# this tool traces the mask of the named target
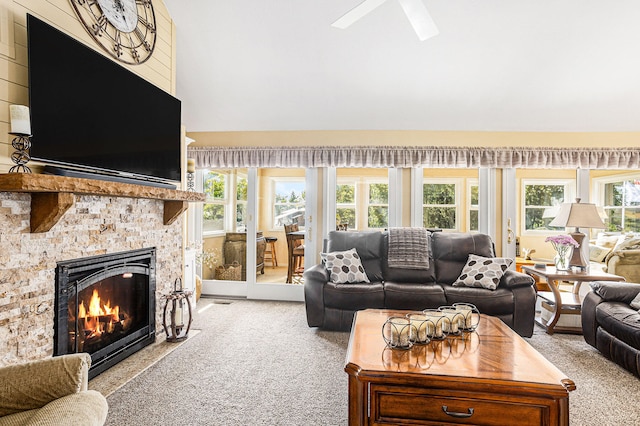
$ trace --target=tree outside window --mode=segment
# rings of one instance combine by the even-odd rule
[[[348,228],[352,229],[356,229],[356,188],[354,183],[349,183],[347,184],[338,184],[336,187],[336,225],[341,224],[348,224]]]
[[[423,183],[423,226],[426,228],[437,228],[451,230],[456,229],[457,225],[456,218],[456,189],[457,185],[454,183]]]
[[[388,225],[388,183],[370,183],[369,188],[368,207],[367,211],[368,215],[368,228],[386,228]]]
[[[203,207],[203,233],[219,231],[224,231],[225,217],[225,208],[228,178],[226,174],[211,171],[203,174],[203,191],[206,197],[206,201]]]
[[[640,232],[640,180],[634,179],[612,182],[604,184],[604,210],[608,217],[605,222],[608,231]]]
[[[247,200],[247,191],[248,185],[246,176],[238,176],[236,183],[236,228],[237,232],[242,232],[246,231],[246,222]]]
[[[567,183],[530,183],[524,182],[524,219],[525,231],[561,231],[565,228],[549,226],[549,223],[554,219],[558,212],[560,206],[568,197]]]
[[[304,226],[305,202],[306,193],[305,188],[305,182],[302,180],[274,180],[274,228],[279,228],[297,222],[300,226]]]
[[[470,184],[469,187],[469,231],[479,231],[479,186],[476,184]]]

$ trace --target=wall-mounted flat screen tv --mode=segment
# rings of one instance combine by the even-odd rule
[[[180,160],[181,150],[181,101],[115,62],[48,24],[28,14],[27,18],[29,95],[32,137],[31,158],[50,164],[115,175],[132,176],[146,180],[173,183],[181,178]]]

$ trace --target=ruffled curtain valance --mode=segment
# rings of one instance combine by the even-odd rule
[[[189,147],[188,157],[196,159],[196,167],[209,169],[222,168],[266,167],[301,168],[330,167],[381,167],[385,168],[442,167],[473,168],[483,167],[490,168],[566,168],[603,169],[640,169],[640,148],[532,148],[510,147],[491,148],[473,147],[435,147],[362,146],[343,147]]]

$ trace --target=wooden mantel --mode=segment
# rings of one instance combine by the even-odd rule
[[[49,175],[20,173],[0,174],[0,192],[12,192],[31,193],[31,232],[36,233],[49,231],[75,202],[75,194],[95,195],[163,200],[164,204],[163,222],[166,226],[172,223],[188,208],[188,202],[201,202],[205,200],[204,194],[200,193],[124,183]]]

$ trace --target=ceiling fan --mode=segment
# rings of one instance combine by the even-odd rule
[[[398,0],[406,15],[414,29],[419,39],[423,41],[440,33],[424,4],[422,0]],[[338,28],[345,29],[355,22],[369,13],[388,0],[364,0],[333,23],[332,26]]]

